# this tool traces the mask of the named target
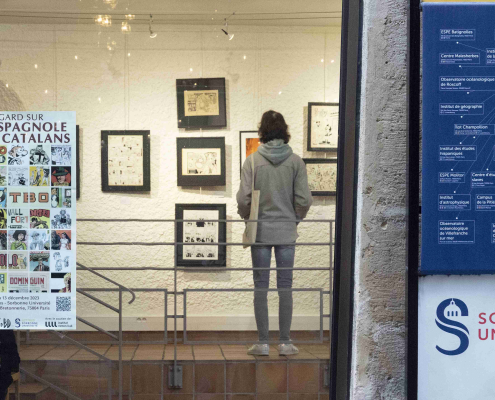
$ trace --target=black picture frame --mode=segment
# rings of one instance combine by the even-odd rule
[[[181,267],[226,267],[226,245],[213,245],[218,247],[218,260],[212,260],[205,259],[201,260],[195,259],[187,260],[184,256],[184,245],[177,245],[175,254],[176,266]],[[218,220],[226,220],[226,204],[175,204],[175,214],[176,220],[184,220],[184,211],[190,210],[197,211],[214,210],[218,211]],[[176,243],[185,243],[184,236],[184,225],[188,222],[176,222]],[[226,222],[218,222],[218,239],[217,243],[226,243]],[[201,247],[201,242],[197,242],[196,247]],[[212,218],[204,218],[207,220]],[[194,246],[193,242],[190,246]]]
[[[178,128],[194,128],[217,127],[227,127],[226,106],[226,93],[225,78],[199,78],[195,79],[176,79],[177,102]],[[205,91],[218,91],[218,114],[212,115],[186,115],[185,96],[186,91],[198,92]]]
[[[247,152],[246,139],[258,139],[259,142],[259,136],[258,131],[240,131],[239,135],[239,139],[240,161],[240,172],[242,177],[242,169],[245,159],[246,161],[247,155],[246,157]]]
[[[180,137],[176,139],[177,157],[177,186],[226,186],[226,171],[225,148],[225,137]],[[187,149],[199,149],[197,150],[219,149],[219,154],[217,155],[216,152],[212,156],[220,156],[220,160],[217,160],[217,167],[220,173],[217,175],[192,175],[184,174],[184,170],[183,161],[188,162],[183,159],[183,150]]]
[[[81,189],[80,188],[81,179],[80,176],[80,130],[79,125],[76,125],[76,200],[80,198]]]
[[[308,171],[308,183],[310,187],[311,193],[314,196],[337,196],[337,158],[325,159],[314,159],[302,158],[308,170],[308,164],[311,165],[316,164],[325,165],[329,164],[334,165],[335,170],[330,172],[332,172],[331,188],[333,189],[335,186],[335,190],[318,190],[311,186],[317,183],[324,181],[320,176],[318,179],[312,179],[311,170]]]
[[[307,147],[307,151],[326,152],[335,152],[338,150],[339,132],[339,103],[317,102],[309,102],[308,105]],[[338,108],[337,109],[337,113],[338,114],[322,118],[326,118],[326,122],[323,122],[323,125],[326,126],[330,125],[330,132],[336,129],[337,131],[336,136],[333,136],[331,142],[332,146],[320,146],[312,144],[312,137],[316,135],[312,131],[312,121],[315,121],[315,117],[313,114],[313,107],[320,106],[329,108],[328,113],[335,113],[334,107]],[[322,129],[326,129],[323,126]]]
[[[150,130],[106,130],[101,132],[101,165],[102,191],[107,192],[128,192],[132,191],[141,192],[150,192]],[[143,150],[143,184],[141,185],[126,186],[122,185],[109,185],[108,178],[108,144],[109,136],[142,136]]]

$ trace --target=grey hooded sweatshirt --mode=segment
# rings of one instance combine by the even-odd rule
[[[281,222],[285,220],[304,219],[312,203],[312,197],[308,185],[306,167],[301,158],[292,151],[291,147],[280,139],[275,139],[259,147],[257,152],[253,153],[254,161],[255,190],[260,190],[259,220],[266,220],[271,222],[259,222],[256,241],[264,243],[287,243],[296,242],[297,236],[297,222]],[[249,218],[251,202],[252,168],[250,155],[243,164],[241,175],[241,184],[237,194],[238,214],[244,219]]]

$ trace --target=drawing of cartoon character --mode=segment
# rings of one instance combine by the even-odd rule
[[[17,145],[12,147],[8,154],[9,154],[8,164],[11,165],[23,165],[23,157],[24,157],[28,155],[28,150],[24,148],[24,146]]]
[[[57,167],[53,169],[52,176],[52,181],[54,186],[70,186],[70,172],[67,168],[61,167]]]
[[[61,242],[60,249],[63,250],[70,250],[71,248],[71,240],[66,232],[62,232],[60,239],[60,244]]]
[[[7,250],[7,232],[5,231],[0,231],[0,250]]]
[[[5,208],[7,204],[7,188],[3,187],[0,187],[0,207]]]
[[[38,265],[33,269],[33,272],[48,272],[49,270],[49,265],[45,264],[43,258],[39,257],[37,261],[38,261]]]
[[[31,236],[30,247],[29,245],[30,250],[43,250],[44,248],[44,244],[43,242],[40,238],[40,236],[39,232],[33,232]]]
[[[69,273],[64,276],[64,283],[65,287],[58,292],[62,293],[70,293],[71,291],[71,273]]]
[[[46,221],[42,220],[37,217],[32,217],[30,227],[33,229],[48,229],[49,227]]]
[[[12,236],[14,240],[15,241],[11,243],[10,249],[13,250],[27,250],[27,246],[25,242],[26,238],[26,231],[24,230],[16,230]]]
[[[49,157],[47,153],[43,150],[43,146],[41,145],[37,145],[36,148],[30,150],[30,161],[31,165],[37,164],[48,165],[49,163]]]
[[[52,250],[60,250],[61,244],[61,240],[59,235],[54,231],[52,231],[51,236],[51,246]]]
[[[60,252],[55,252],[53,255],[53,256],[55,260],[55,271],[61,271],[62,269],[62,264]]]
[[[0,229],[5,229],[7,226],[7,211],[3,209],[0,209]]]

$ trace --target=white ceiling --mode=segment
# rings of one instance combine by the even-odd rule
[[[191,0],[0,0],[0,23],[46,23],[50,24],[63,23],[92,24],[94,16],[98,14],[112,15],[113,21],[120,23],[124,18],[124,14],[135,14],[134,24],[148,24],[149,14],[153,14],[154,24],[166,23],[193,24],[217,24],[227,18],[230,25],[260,25],[339,26],[341,15],[341,0]]]

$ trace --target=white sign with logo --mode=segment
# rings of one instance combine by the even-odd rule
[[[495,349],[495,275],[484,275],[482,276],[433,276],[421,277],[419,283],[418,331],[419,335],[418,342],[418,400],[443,400],[464,399],[491,400],[495,399],[494,369]]]

